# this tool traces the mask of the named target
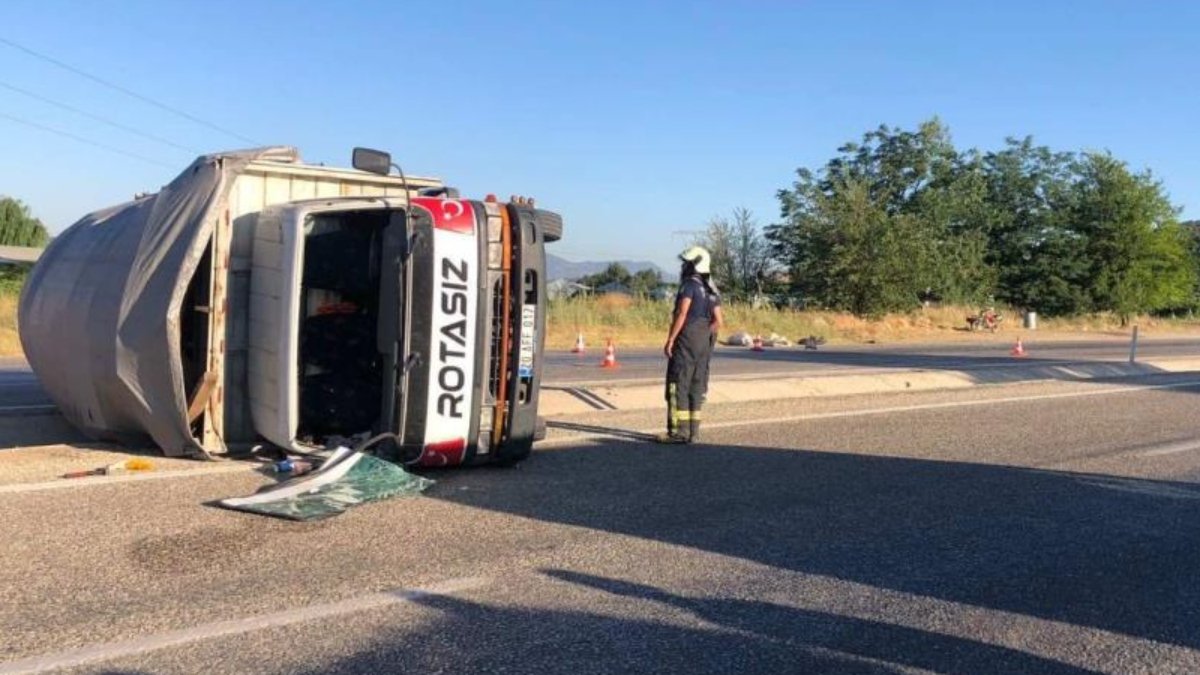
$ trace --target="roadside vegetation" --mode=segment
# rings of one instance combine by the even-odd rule
[[[50,238],[47,230],[40,220],[32,216],[27,205],[15,198],[0,196],[0,245],[38,247],[45,246]]]
[[[890,343],[908,341],[988,340],[993,339],[1012,341],[1018,336],[1046,339],[1098,335],[1129,335],[1128,326],[1122,328],[1122,318],[1114,313],[1097,313],[1067,317],[1040,319],[1035,334],[1022,328],[1022,314],[1015,309],[1002,306],[996,308],[1003,318],[996,333],[967,331],[966,316],[978,314],[979,308],[959,305],[929,307],[871,317],[862,317],[844,311],[755,308],[751,304],[734,301],[725,306],[727,325],[721,339],[739,331],[766,336],[776,333],[794,342],[809,336],[817,336],[831,343]],[[607,295],[594,298],[573,298],[551,302],[548,320],[547,348],[559,350],[571,348],[579,332],[583,333],[589,350],[598,351],[610,336],[619,347],[659,347],[664,339],[672,306],[669,300],[659,301],[622,295]],[[1126,319],[1138,325],[1143,334],[1159,334],[1200,330],[1200,318],[1184,314],[1176,318],[1165,316],[1131,316]]]
[[[23,352],[20,342],[17,327],[17,296],[5,293],[0,295],[0,356],[22,356]]]
[[[0,245],[13,246],[44,247],[50,238],[47,230],[41,221],[32,215],[27,205],[15,198],[0,196]],[[0,265],[0,356],[12,356],[22,354],[17,328],[17,307],[19,295],[28,270],[24,265]]]
[[[0,266],[0,356],[18,356],[23,353],[20,343],[17,327],[17,308],[20,291],[26,274],[25,270],[16,266]]]
[[[1150,170],[1137,170],[1105,151],[1059,151],[1035,143],[1032,138],[1009,138],[999,149],[956,149],[948,128],[935,118],[910,131],[882,126],[843,146],[821,166],[798,168],[793,184],[777,192],[781,210],[779,221],[760,229],[745,209],[711,220],[697,241],[714,252],[714,273],[729,298],[768,297],[797,308],[831,310],[873,318],[916,310],[926,301],[971,307],[1006,306],[1052,318],[1110,313],[1126,324],[1139,314],[1176,315],[1200,309],[1200,222],[1179,222],[1180,211]]]

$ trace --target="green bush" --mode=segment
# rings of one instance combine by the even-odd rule
[[[29,267],[25,265],[0,265],[0,294],[9,295],[19,295],[29,272]]]

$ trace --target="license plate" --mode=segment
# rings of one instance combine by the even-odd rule
[[[536,305],[525,304],[522,309],[521,332],[518,365],[518,377],[529,378],[533,377],[534,353],[534,347],[536,335]]]

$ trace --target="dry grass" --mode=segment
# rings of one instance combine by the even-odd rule
[[[907,313],[887,315],[877,319],[866,319],[840,312],[755,309],[745,304],[730,304],[725,307],[726,323],[725,334],[743,330],[753,334],[777,333],[793,340],[811,335],[822,337],[833,343],[884,343],[908,341],[943,341],[961,339],[985,339],[987,335],[965,331],[967,317],[978,309],[952,306],[928,308]],[[583,333],[589,346],[597,346],[610,337],[624,346],[659,346],[664,339],[671,313],[671,302],[634,299],[624,296],[604,296],[590,299],[580,298],[553,302],[549,311],[547,345],[554,349],[570,348],[578,331]],[[1081,317],[1039,320],[1038,335],[1042,338],[1129,333],[1117,317],[1105,313]],[[1136,321],[1144,333],[1200,332],[1200,320],[1140,318]],[[1023,332],[1020,314],[1012,309],[998,308],[1003,318],[997,336],[1012,339]]]
[[[18,295],[9,293],[0,293],[0,356],[21,356],[23,352],[18,334],[17,315]]]

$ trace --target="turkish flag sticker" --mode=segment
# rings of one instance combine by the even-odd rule
[[[435,228],[465,234],[475,234],[475,215],[474,210],[469,202],[462,200],[455,200],[431,198],[412,198],[412,203],[429,211],[432,216]]]
[[[455,439],[451,440],[426,444],[418,461],[419,465],[426,467],[436,467],[455,466],[462,463],[465,455],[466,439]]]

